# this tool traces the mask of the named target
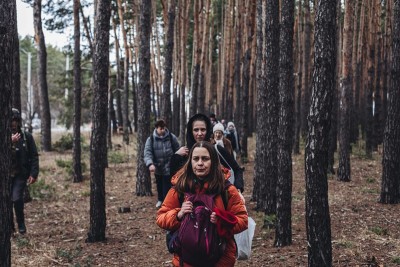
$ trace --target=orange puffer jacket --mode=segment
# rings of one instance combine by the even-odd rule
[[[158,210],[156,222],[159,227],[167,230],[174,231],[178,229],[181,223],[177,219],[177,214],[180,210],[181,206],[179,199],[179,195],[175,190],[173,186],[168,193],[160,209]],[[226,210],[231,212],[238,218],[238,223],[233,228],[233,234],[239,233],[247,229],[248,223],[248,215],[245,206],[237,189],[233,185],[228,187],[228,201]],[[225,267],[234,266],[236,259],[236,246],[233,237],[227,241],[227,246],[224,254],[215,266],[218,267]],[[225,209],[222,197],[219,195],[215,197],[215,206],[220,209],[224,210]],[[175,253],[172,262],[174,266],[180,266],[179,256]],[[172,178],[171,182],[174,186],[177,181],[180,171]],[[230,173],[225,173],[225,178],[228,179]],[[205,190],[209,184],[205,183],[204,188]],[[184,264],[184,267],[191,267],[188,264]]]

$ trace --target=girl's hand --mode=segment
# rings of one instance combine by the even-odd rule
[[[179,154],[181,156],[187,156],[189,153],[189,149],[185,146],[183,146],[177,150],[176,153],[177,154]]]

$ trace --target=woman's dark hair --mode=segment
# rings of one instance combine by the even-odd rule
[[[198,182],[198,178],[196,176],[193,172],[192,164],[191,162],[193,154],[194,149],[201,147],[206,148],[210,155],[211,164],[210,171],[204,181],[208,181],[208,187],[206,191],[208,193],[218,194],[222,192],[224,187],[225,182],[225,178],[222,171],[221,166],[219,159],[218,153],[216,151],[214,146],[210,143],[206,141],[202,141],[194,144],[190,151],[188,159],[183,168],[183,172],[181,173],[175,186],[176,190],[180,193],[189,192],[195,193],[196,183]]]
[[[161,120],[157,120],[155,124],[155,128],[161,127],[164,128],[166,127],[166,124],[164,120],[160,119]]]
[[[190,150],[192,147],[196,142],[196,141],[193,135],[193,125],[195,121],[204,121],[206,126],[206,130],[205,141],[209,141],[211,137],[213,128],[210,120],[209,117],[203,114],[199,113],[197,113],[190,118],[187,124],[186,135],[186,145]]]

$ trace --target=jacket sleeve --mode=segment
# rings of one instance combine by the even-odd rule
[[[183,166],[185,163],[187,159],[187,157],[186,156],[182,156],[178,154],[174,153],[171,157],[170,164],[170,173],[171,177],[175,175]]]
[[[151,146],[151,142],[150,137],[148,137],[145,144],[144,153],[144,161],[147,167],[154,163],[153,160],[153,154]]]
[[[177,220],[177,215],[181,208],[178,195],[174,188],[171,188],[167,194],[160,209],[157,211],[157,215],[156,222],[159,227],[163,229],[173,231],[179,228],[181,223],[181,222]]]
[[[232,155],[229,154],[226,149],[221,146],[218,145],[218,150],[224,159],[220,158],[221,164],[227,168],[232,168],[234,172],[235,180],[234,184],[236,188],[240,190],[242,192],[244,191],[244,187],[243,170],[239,165]]]
[[[28,149],[29,153],[28,158],[30,167],[29,174],[31,176],[36,179],[38,178],[39,170],[39,160],[37,148],[34,140],[33,136],[29,134],[27,134],[28,144],[26,144],[30,147]]]
[[[238,221],[236,225],[234,226],[233,230],[233,234],[236,234],[241,232],[247,229],[248,225],[248,214],[245,205],[242,200],[237,190],[234,186],[230,186],[228,189],[229,197],[228,201],[227,210],[231,212],[237,217]]]

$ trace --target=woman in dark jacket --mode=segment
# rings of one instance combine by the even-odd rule
[[[212,134],[212,130],[213,128],[210,119],[205,114],[198,113],[191,117],[187,123],[186,140],[186,146],[181,146],[171,158],[170,164],[170,168],[171,176],[177,173],[177,171],[181,169],[187,160],[189,152],[192,147],[196,142],[203,141],[210,141]],[[227,168],[231,167],[233,169],[235,178],[234,184],[236,188],[243,192],[244,188],[243,172],[243,168],[241,168],[233,157],[222,146],[218,146],[218,150],[221,155],[219,155],[220,161],[223,166]]]

